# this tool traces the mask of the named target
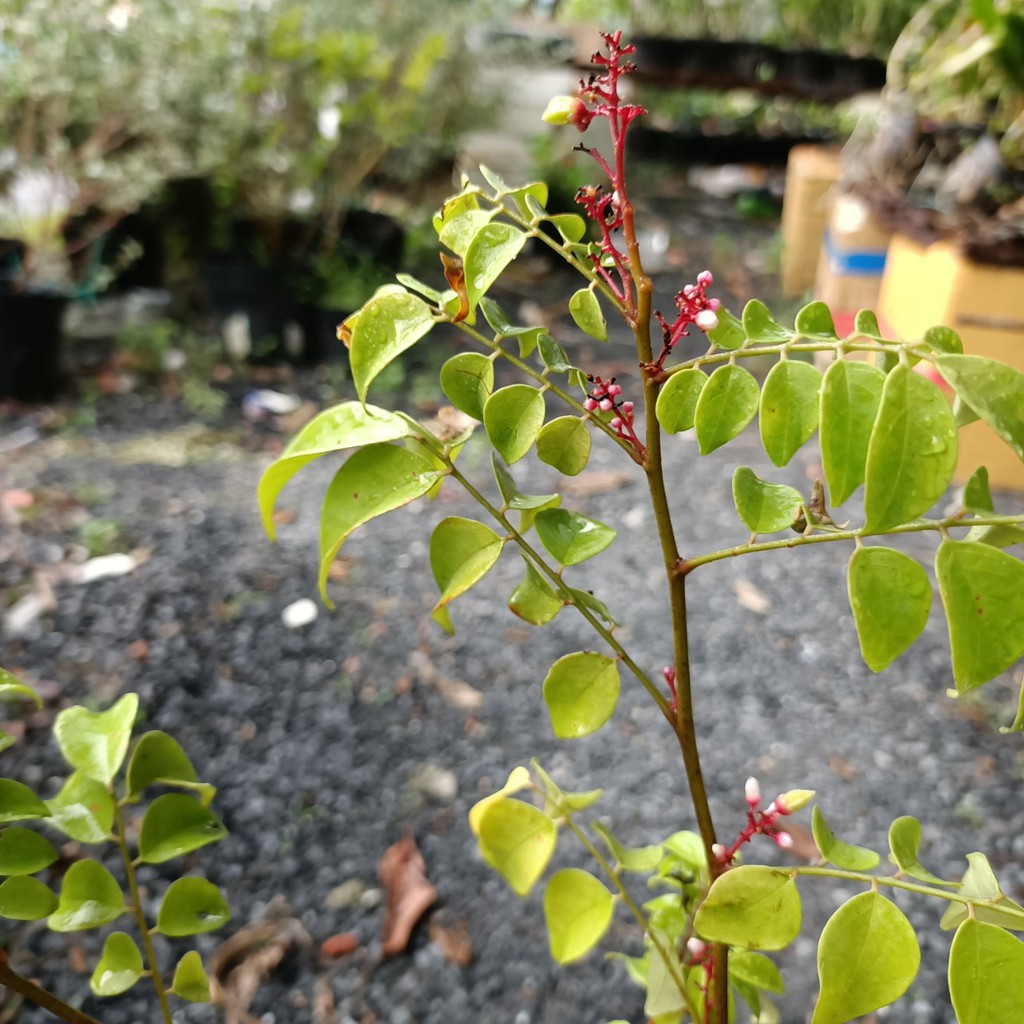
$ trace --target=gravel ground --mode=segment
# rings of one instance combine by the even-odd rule
[[[549,960],[539,891],[521,901],[481,861],[465,821],[468,808],[532,755],[571,788],[604,787],[600,811],[622,839],[646,843],[692,825],[674,742],[638,685],[627,685],[611,726],[589,739],[561,744],[551,737],[539,685],[553,659],[589,643],[584,624],[568,610],[543,631],[528,628],[503,607],[520,574],[518,559],[506,555],[492,575],[453,605],[456,636],[447,638],[427,617],[436,595],[425,559],[431,525],[447,515],[475,515],[473,502],[448,485],[437,501],[404,509],[359,531],[344,548],[344,579],[330,585],[338,609],[297,630],[282,626],[282,609],[315,591],[318,502],[333,468],[329,459],[297,478],[280,503],[295,514],[272,547],[260,530],[253,494],[270,439],[243,425],[225,435],[183,435],[163,402],[135,407],[129,395],[103,403],[99,425],[72,438],[51,437],[0,458],[1,486],[34,490],[39,514],[8,518],[0,537],[0,583],[14,595],[39,567],[64,561],[75,541],[76,494],[92,515],[118,520],[129,546],[151,552],[130,575],[84,585],[56,584],[55,606],[21,637],[3,637],[0,662],[46,684],[50,709],[138,690],[149,726],[167,730],[188,749],[201,777],[215,784],[229,837],[188,861],[222,887],[234,911],[230,926],[197,942],[205,955],[235,931],[288,907],[315,943],[290,953],[259,989],[250,1012],[265,1024],[307,1024],[329,988],[340,1024],[560,1024],[642,1019],[642,996],[619,967],[597,956],[560,970]],[[743,779],[756,773],[766,794],[794,787],[816,788],[831,823],[844,838],[883,849],[889,821],[911,811],[924,822],[923,860],[937,874],[959,875],[969,850],[987,851],[1009,895],[1024,899],[1024,807],[1019,799],[1024,756],[1021,738],[997,733],[1012,717],[1016,698],[1007,679],[957,704],[947,699],[948,655],[939,605],[921,640],[882,677],[862,664],[845,593],[845,545],[719,562],[694,574],[690,593],[698,722],[716,822],[726,836],[744,823]],[[669,660],[670,645],[652,523],[638,475],[617,449],[597,443],[589,470],[565,490],[567,506],[622,528],[612,552],[570,573],[620,614],[622,643],[653,673]],[[732,508],[730,482],[736,464],[764,465],[754,429],[717,456],[699,461],[689,438],[672,438],[666,446],[667,473],[686,549],[697,552],[745,539]],[[375,865],[386,848],[408,833],[415,836],[440,899],[404,955],[382,960],[379,939],[383,917]],[[154,1020],[154,1004],[133,994],[102,1003],[85,994],[87,979],[63,967],[66,949],[83,941],[29,927],[21,935],[38,975],[107,1024]],[[915,1024],[950,1023],[943,969],[949,937],[937,928],[940,907],[899,899],[923,934],[924,968],[904,1000],[878,1018]],[[815,989],[814,944],[821,925],[845,894],[841,885],[807,880],[804,935],[778,958],[788,983],[784,1021],[807,1021]],[[7,771],[48,794],[56,788],[60,760],[47,738],[48,713],[31,720],[25,741],[9,754]],[[323,938],[354,930],[361,944],[353,955],[331,964],[315,952]],[[557,489],[556,475],[531,459],[515,469],[525,491]],[[439,928],[468,935],[473,960],[461,967],[444,955]],[[493,490],[482,446],[466,450],[463,464],[474,482]],[[800,457],[777,478],[806,489],[817,469]],[[601,356],[630,388],[628,350],[613,343]],[[148,894],[157,898],[180,864],[141,872]],[[605,946],[637,952],[636,937],[624,921],[614,926]],[[184,1007],[176,1021],[222,1020],[208,1007]],[[556,861],[583,865],[579,850],[565,839]],[[927,563],[933,546],[917,537],[908,549]],[[45,1015],[26,1009],[18,1019],[33,1024]]]

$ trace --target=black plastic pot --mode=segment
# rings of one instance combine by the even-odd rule
[[[309,365],[324,363],[347,363],[347,350],[344,345],[337,337],[337,326],[353,312],[328,309],[312,304],[297,304],[292,311],[292,317],[302,334],[302,349],[297,357],[297,361]]]
[[[272,362],[285,358],[284,333],[286,318],[286,304],[282,282],[282,273],[274,268],[240,264],[210,264],[204,265],[202,273],[211,311],[221,332],[226,335],[234,330],[249,338],[249,358],[256,362]]]
[[[63,295],[27,291],[15,292],[0,282],[0,396],[31,402],[49,401],[58,394],[64,382],[61,361],[64,314],[69,300]]]

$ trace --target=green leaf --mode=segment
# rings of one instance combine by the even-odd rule
[[[819,806],[815,805],[812,811],[812,832],[815,844],[822,856],[826,861],[843,870],[862,872],[873,870],[880,863],[880,857],[875,851],[862,847],[849,844],[837,839],[827,823]]]
[[[589,873],[580,869],[570,868],[558,871],[549,880],[543,897],[544,912],[549,934],[549,946],[552,957],[558,964],[568,964],[583,957],[600,941],[610,925],[614,907],[612,895],[599,880]]]
[[[920,963],[920,951],[914,930],[907,918],[892,902],[876,892],[863,892],[851,898],[836,911],[825,925],[818,946],[818,968],[821,990],[811,1024],[841,1024],[890,1004],[902,996],[916,976]]]
[[[457,517],[448,517],[440,522],[433,532],[430,543],[430,562],[434,577],[442,593],[431,615],[452,633],[447,616],[447,605],[482,579],[498,560],[504,545],[502,538],[487,526],[473,520]],[[443,619],[438,616],[443,612]]]
[[[574,604],[578,607],[586,609],[602,620],[610,627],[615,627],[617,623],[610,613],[606,605],[591,592],[578,589],[570,588],[570,593]]]
[[[400,272],[395,274],[395,278],[397,282],[408,290],[416,293],[429,300],[438,307],[442,302],[442,294],[436,289],[426,284],[408,273]]]
[[[491,803],[485,810],[479,822],[479,843],[484,860],[502,875],[517,894],[523,896],[527,895],[544,871],[556,846],[556,829],[552,819],[534,806],[515,799],[502,798]]]
[[[707,338],[718,348],[732,351],[743,347],[747,340],[747,336],[742,321],[726,310],[722,309],[717,312],[718,320],[718,325],[706,333]]]
[[[819,393],[822,383],[822,375],[810,364],[791,360],[784,360],[777,363],[769,372],[762,387],[759,409],[759,426],[763,447],[775,466],[785,466],[796,452],[817,430],[819,419]]]
[[[903,874],[927,883],[947,885],[952,884],[941,879],[924,869],[918,858],[921,836],[920,822],[912,816],[903,816],[894,820],[889,829],[888,837],[891,853],[891,858]]]
[[[129,759],[127,773],[127,795],[137,798],[149,785],[158,784],[174,786],[194,790],[199,794],[204,805],[209,805],[216,791],[212,785],[199,782],[195,771],[186,753],[177,741],[163,731],[149,731],[140,738]]]
[[[625,871],[646,874],[654,870],[661,860],[663,851],[662,844],[634,848],[626,846],[618,841],[604,824],[596,820],[592,825],[593,830],[602,837],[618,867]]]
[[[973,916],[976,920],[992,925],[1017,931],[1024,931],[1024,909],[1003,893],[987,858],[981,852],[967,854],[968,867],[959,886],[959,894],[974,899]],[[946,931],[956,927],[969,917],[968,907],[961,903],[950,903],[940,922],[940,928]]]
[[[434,320],[430,307],[419,297],[404,291],[390,291],[371,299],[358,314],[351,325],[350,362],[353,380],[359,399],[365,401],[368,388],[377,375],[399,355],[411,347],[432,329]]]
[[[902,363],[890,372],[884,384],[881,401],[868,449],[865,486],[865,528],[871,531],[883,531],[910,521],[928,510],[944,492],[950,481],[957,462],[957,430],[948,402],[935,384]]]
[[[698,399],[708,380],[708,376],[698,369],[686,369],[672,374],[662,388],[658,396],[655,409],[657,418],[663,430],[669,433],[678,433],[689,429],[694,426],[695,415]]]
[[[685,999],[675,979],[683,975],[679,959],[674,950],[667,950],[670,965],[666,965],[659,949],[651,947],[649,954],[646,981],[647,992],[644,1007],[644,1015],[654,1022],[660,1018],[670,1020],[686,1007]]]
[[[476,232],[465,253],[464,262],[467,290],[471,309],[475,308],[480,299],[522,249],[528,236],[519,229],[507,223],[493,222],[485,225]]]
[[[578,564],[604,551],[616,538],[616,530],[573,511],[557,508],[542,510],[536,514],[535,525],[540,541],[549,553],[565,566]]]
[[[0,667],[0,701],[21,701],[25,700],[33,702],[38,708],[42,708],[43,702],[37,693],[29,686],[23,683],[7,670]]]
[[[546,332],[540,332],[537,337],[537,344],[540,357],[547,372],[568,373],[574,369],[561,345]]]
[[[758,989],[779,994],[783,993],[785,987],[780,971],[774,962],[765,955],[748,950],[730,950],[729,959],[729,980],[738,979]]]
[[[855,333],[861,335],[876,339],[881,338],[881,330],[875,313],[869,310],[863,309],[856,313],[855,320]]]
[[[64,877],[57,909],[48,919],[49,929],[59,932],[80,931],[98,927],[116,920],[125,911],[123,894],[119,885],[107,869],[97,862],[89,859],[78,861],[71,865]]]
[[[943,326],[936,326],[926,330],[922,339],[926,345],[936,352],[947,354],[963,354],[963,345],[960,336],[950,328]]]
[[[742,324],[747,337],[753,342],[759,344],[780,344],[788,341],[793,337],[793,333],[787,330],[774,320],[767,306],[758,300],[752,299],[745,306],[742,315]]]
[[[193,1003],[206,1002],[210,1001],[210,985],[208,977],[204,969],[200,955],[197,951],[192,950],[186,953],[179,961],[175,971],[171,990],[180,998]]]
[[[943,540],[936,555],[936,574],[948,624],[954,679],[959,692],[966,692],[990,680],[1012,665],[1024,652],[1024,563],[1003,551],[988,545],[964,541]]]
[[[517,587],[508,602],[509,607],[516,615],[532,625],[541,626],[551,621],[563,607],[563,602],[547,582],[537,571],[530,562],[524,559],[526,566],[526,574],[523,580]]]
[[[523,511],[539,510],[560,503],[560,498],[559,494],[537,495],[527,495],[520,493],[510,472],[498,457],[496,453],[492,452],[492,467],[505,507],[512,510]]]
[[[446,200],[443,206],[432,218],[432,223],[440,241],[446,227],[451,225],[469,211],[479,211],[479,189],[471,188]],[[455,250],[461,255],[464,250]],[[494,212],[489,212],[489,216],[493,216]],[[468,237],[466,242],[468,246]]]
[[[590,456],[591,440],[585,421],[573,416],[563,416],[555,419],[544,425],[537,436],[537,456],[543,462],[551,466],[564,475],[571,476],[578,475],[586,466]]]
[[[139,859],[145,863],[161,863],[223,839],[227,832],[222,822],[198,800],[190,796],[174,793],[161,795],[149,806],[143,818],[139,843]]]
[[[43,836],[31,830],[18,827],[9,827],[0,832],[0,875],[18,876],[35,874],[56,861],[58,855],[51,843]]]
[[[1024,461],[1024,373],[1010,366],[982,356],[948,355],[935,358],[935,364],[946,381],[971,409],[1006,441]]]
[[[751,865],[736,867],[717,878],[695,917],[695,928],[703,938],[739,947],[766,950],[783,949],[799,934],[801,919],[800,898],[791,872],[762,866]]]
[[[797,333],[801,335],[835,339],[837,336],[832,316],[828,306],[824,302],[814,301],[805,306],[797,313],[794,324]]]
[[[1024,681],[1022,681],[1018,699],[1018,706],[1015,718],[1009,727],[1000,727],[999,732],[1005,734],[1016,732],[1024,732]]]
[[[278,458],[262,475],[258,489],[258,504],[261,511],[264,528],[271,540],[275,539],[274,507],[281,491],[299,470],[322,455],[368,444],[398,440],[417,434],[416,428],[408,418],[371,405],[350,401],[321,412],[296,434]]]
[[[107,785],[75,771],[68,779],[56,797],[46,802],[51,815],[50,822],[71,838],[82,843],[101,843],[109,841],[114,819],[114,802]]]
[[[121,697],[111,708],[104,712],[92,712],[81,706],[70,707],[57,715],[53,729],[54,735],[67,762],[77,771],[109,786],[124,761],[138,708],[138,696],[132,692]]]
[[[506,463],[513,464],[525,456],[532,446],[544,421],[545,407],[543,397],[538,389],[522,384],[514,384],[495,391],[485,402],[483,420],[486,431],[493,446]]]
[[[700,454],[708,454],[739,435],[757,414],[759,393],[757,381],[747,370],[735,365],[725,365],[714,371],[703,388],[697,400],[694,418]]]
[[[487,296],[480,300],[480,308],[487,322],[494,332],[497,338],[510,337],[521,337],[542,333],[546,328],[533,326],[527,327],[518,327],[513,325],[497,302]]]
[[[430,461],[417,453],[387,444],[374,444],[361,449],[350,456],[332,480],[325,496],[321,516],[319,589],[328,607],[334,607],[326,595],[327,576],[332,561],[346,539],[359,526],[379,516],[405,505],[427,493],[445,474]]]
[[[587,809],[598,801],[603,791],[599,789],[587,791],[572,792],[561,789],[535,758],[531,758],[531,766],[541,779],[545,794],[545,813],[556,820],[564,815],[563,807],[571,811],[578,811]]]
[[[178,878],[169,886],[159,909],[156,929],[164,935],[170,937],[183,937],[212,931],[224,925],[230,919],[230,911],[223,897],[215,886],[205,879],[196,877]]]
[[[554,663],[543,683],[543,695],[550,714],[555,735],[562,739],[579,738],[594,733],[609,720],[617,704],[620,686],[619,674],[616,660],[595,652],[576,652],[562,657]]]
[[[29,788],[18,782],[8,779],[0,779],[0,823],[5,823],[49,817],[50,812],[45,803],[36,796]]]
[[[558,231],[564,242],[571,245],[579,242],[585,237],[587,229],[585,220],[577,214],[558,214],[546,218]]]
[[[480,828],[483,817],[489,807],[511,795],[531,786],[532,780],[528,769],[522,766],[517,766],[510,773],[504,785],[500,790],[485,797],[472,806],[468,815],[468,823],[473,834],[479,839]]]
[[[16,742],[16,738],[9,733],[2,729],[0,729],[0,752],[7,749]]]
[[[774,533],[790,528],[798,516],[803,504],[803,499],[799,492],[787,485],[767,483],[759,479],[749,467],[737,467],[733,479],[733,498],[738,515],[753,534]]]
[[[462,352],[448,359],[442,367],[440,373],[440,383],[443,391],[454,407],[477,420],[482,420],[484,406],[494,387],[494,367],[492,361],[480,353]]]
[[[926,625],[932,604],[932,585],[924,569],[912,558],[892,548],[862,546],[855,550],[850,560],[848,574],[848,592],[864,660],[872,671],[880,672],[915,642]]]
[[[964,486],[962,503],[963,507],[977,513],[994,513],[994,506],[989,486],[988,470],[983,465],[975,470]]]
[[[1018,1024],[1024,1004],[1024,944],[999,927],[976,920],[965,920],[955,934],[950,951],[948,976],[951,999],[959,1024]]]
[[[886,374],[868,363],[841,359],[832,363],[825,373],[822,384],[820,414],[820,442],[824,473],[829,486],[831,505],[836,506],[843,504],[864,480],[870,439],[880,403]]]
[[[106,938],[101,958],[90,979],[90,987],[95,995],[103,997],[113,997],[128,991],[143,975],[145,971],[141,954],[133,939],[124,932],[115,931]]]
[[[598,299],[593,290],[589,288],[584,288],[574,292],[569,301],[569,312],[577,326],[585,333],[598,340],[603,342],[608,340],[607,324]]]
[[[58,899],[47,886],[35,878],[24,875],[6,879],[0,886],[0,916],[12,920],[39,920],[52,914],[58,905]]]

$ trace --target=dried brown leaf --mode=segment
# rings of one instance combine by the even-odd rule
[[[464,968],[469,966],[474,956],[474,951],[470,937],[467,923],[463,920],[458,922],[451,928],[447,928],[437,920],[431,920],[429,928],[429,935],[432,942],[439,947],[446,959],[458,966]]]
[[[629,484],[633,478],[631,473],[623,471],[612,471],[594,470],[584,472],[575,477],[564,480],[561,485],[562,491],[575,496],[587,496],[611,492]]]
[[[413,929],[423,915],[436,902],[437,892],[426,876],[426,866],[412,836],[407,836],[389,848],[378,862],[378,874],[387,902],[382,939],[382,951],[385,956],[393,956],[407,949]]]

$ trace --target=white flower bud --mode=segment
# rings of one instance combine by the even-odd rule
[[[761,800],[761,791],[758,781],[755,777],[751,776],[746,781],[744,789],[746,802],[752,807],[756,806]]]
[[[706,309],[698,313],[695,319],[696,325],[702,330],[706,332],[712,330],[718,326],[719,321],[716,313],[710,309]]]

